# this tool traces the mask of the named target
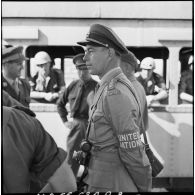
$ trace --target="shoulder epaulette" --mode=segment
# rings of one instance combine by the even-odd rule
[[[115,88],[117,81],[117,79],[113,79],[109,82],[108,86],[107,91],[108,96],[113,95],[120,94],[120,91],[119,90]]]

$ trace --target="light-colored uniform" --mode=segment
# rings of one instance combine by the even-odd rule
[[[142,114],[143,120],[144,130],[147,130],[148,128],[148,110],[146,96],[145,91],[143,87],[139,81],[137,80],[135,76],[131,75],[127,77],[129,79],[137,93],[139,99],[140,99]]]
[[[100,83],[100,87],[94,98],[94,104],[99,93],[104,86],[106,86],[97,104],[97,108],[93,114],[91,126],[89,133],[89,140],[93,145],[91,158],[89,164],[88,174],[84,180],[88,185],[87,191],[92,191],[133,192],[145,192],[150,191],[152,182],[151,171],[151,167],[140,138],[140,130],[139,126],[140,122],[139,108],[134,96],[131,92],[128,87],[118,80],[119,78],[132,86],[132,85],[122,72],[120,68],[116,68],[105,74]],[[90,114],[91,116],[93,105],[91,107]]]

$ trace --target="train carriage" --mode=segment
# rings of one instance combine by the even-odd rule
[[[155,71],[162,75],[166,82],[166,86],[169,97],[167,104],[153,106],[149,108],[149,129],[147,132],[151,146],[153,151],[164,164],[164,170],[153,181],[153,187],[165,187],[171,190],[193,190],[193,104],[180,104],[178,95],[181,72],[187,69],[187,63],[190,55],[193,55],[192,10],[192,1],[160,1],[146,2],[142,1],[116,2],[23,2],[8,2],[2,1],[2,38],[11,44],[16,45],[23,45],[25,54],[30,60],[26,62],[22,75],[25,77],[33,76],[36,72],[36,66],[34,65],[33,58],[36,52],[43,50],[49,53],[55,63],[56,68],[63,70],[66,84],[67,86],[72,80],[78,78],[72,62],[72,57],[77,54],[85,51],[82,47],[77,45],[76,42],[84,39],[92,23],[100,23],[109,26],[114,29],[124,42],[129,50],[133,52],[140,61],[145,57],[153,57],[156,62],[156,67]],[[38,117],[45,127],[56,139],[58,144],[65,148],[65,138],[68,132],[64,130],[64,126],[57,112],[56,105],[50,104],[41,104],[31,103],[30,106],[36,113]]]

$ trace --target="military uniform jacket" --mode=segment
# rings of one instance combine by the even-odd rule
[[[136,100],[134,96],[130,91],[128,87],[118,80],[122,80],[132,85],[122,72],[121,68],[117,68],[104,75],[100,83],[100,87],[94,98],[94,104],[98,95],[98,93],[102,87],[106,86],[103,91],[102,95],[97,103],[97,107],[92,117],[92,121],[88,139],[93,144],[92,154],[89,165],[89,172],[85,180],[85,181],[89,186],[88,190],[95,191],[93,190],[106,191],[122,191],[124,192],[149,191],[151,187],[151,169],[149,161],[145,152],[143,143],[141,142],[140,133],[140,127],[139,108]],[[90,118],[93,108],[93,104],[90,109]]]
[[[3,193],[23,193],[34,192],[38,193],[43,186],[44,186],[49,178],[60,165],[64,161],[66,154],[64,150],[58,148],[54,140],[44,129],[40,122],[35,118],[28,115],[22,111],[14,108],[8,107],[3,106],[3,117],[2,140],[3,156],[2,160],[3,164]],[[32,188],[36,186],[36,189]]]
[[[95,90],[95,89],[97,82],[91,78],[91,79],[84,84],[81,101],[80,103],[79,110],[74,115],[72,112],[73,105],[75,101],[77,96],[78,90],[83,83],[84,82],[79,79],[71,82],[70,84],[65,90],[61,97],[58,99],[57,104],[57,109],[60,116],[63,122],[67,122],[67,118],[68,112],[66,108],[66,104],[69,103],[70,105],[70,109],[71,115],[75,118],[83,118],[88,119],[89,105],[88,107],[87,101],[87,97],[90,92]]]
[[[30,99],[30,86],[29,82],[25,79],[19,78],[18,89],[19,87],[19,91],[18,95],[13,87],[12,89],[12,87],[6,79],[2,76],[3,87],[3,91],[4,90],[11,96],[15,99],[22,104],[27,107],[29,107]]]
[[[144,130],[147,130],[148,128],[148,109],[147,104],[145,91],[143,87],[139,81],[136,80],[138,79],[134,78],[136,77],[132,75],[129,77],[128,78],[132,84],[134,88],[136,91],[141,103],[140,107],[141,105],[141,107],[143,119]]]

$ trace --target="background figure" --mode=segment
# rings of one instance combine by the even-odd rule
[[[129,51],[129,53],[127,54],[122,54],[121,57],[121,61],[120,66],[123,72],[130,81],[135,89],[141,102],[141,106],[143,119],[144,129],[142,130],[146,131],[148,128],[148,112],[146,96],[145,91],[142,85],[137,80],[134,75],[136,70],[138,66],[138,61],[134,54],[133,53]],[[142,131],[141,132],[142,134]]]
[[[95,90],[95,87],[97,83],[96,81],[92,79],[91,75],[89,73],[85,63],[83,59],[84,54],[78,54],[73,58],[73,62],[75,65],[78,72],[79,79],[71,82],[70,84],[59,99],[57,103],[57,109],[60,116],[66,127],[70,129],[70,132],[67,138],[67,153],[68,151],[67,160],[69,164],[70,164],[75,175],[77,175],[79,165],[74,158],[73,160],[72,158],[73,153],[76,149],[76,151],[80,149],[79,147],[81,142],[84,138],[87,127],[88,121],[88,115],[89,107],[87,103],[87,97],[90,92]],[[67,117],[68,113],[66,106],[67,102],[68,103],[70,104],[70,108],[71,116],[73,119],[73,121],[68,121]]]
[[[39,69],[37,73],[31,80],[31,93],[30,95],[33,100],[31,101],[34,102],[52,103],[56,103],[57,100],[60,95],[63,91],[65,87],[64,76],[63,72],[59,69],[56,69],[52,67],[52,61],[49,55],[44,51],[39,51],[35,56],[35,62]]]
[[[168,95],[166,89],[165,81],[164,81],[163,77],[153,71],[155,68],[155,63],[154,59],[150,57],[145,57],[141,62],[141,63],[140,67],[141,71],[137,78],[137,80],[141,83],[145,90],[146,94],[147,102],[148,106],[152,104],[153,103],[159,103],[164,104],[162,103],[167,103],[167,99]]]
[[[45,130],[41,124],[36,118],[32,117],[32,112],[26,112],[23,110],[3,106],[3,118],[2,139],[3,159],[3,193],[25,193],[32,192],[36,193],[40,191],[42,187],[46,184],[48,180],[65,159],[66,153],[62,148],[58,148],[54,140]]]
[[[7,48],[5,46],[2,50],[2,88],[11,96],[22,104],[27,107],[29,107],[30,99],[30,87],[29,83],[26,79],[20,78],[21,72],[23,68],[23,61],[27,59],[22,53],[23,49],[24,48],[20,46],[16,47],[11,46]]]
[[[193,66],[194,60],[192,54],[189,58],[188,63],[188,70],[187,70],[183,72],[182,72],[180,81],[179,86],[179,97],[180,102],[185,103],[192,103],[193,101]]]
[[[114,192],[145,192],[150,191],[152,182],[151,173],[151,167],[149,161],[145,152],[143,143],[141,142],[139,125],[141,118],[140,118],[138,104],[134,96],[129,88],[134,89],[131,83],[123,73],[119,66],[120,64],[120,55],[129,53],[124,44],[116,34],[110,28],[100,24],[92,24],[85,40],[77,43],[86,47],[84,59],[91,74],[96,75],[101,79],[99,88],[95,94],[92,107],[91,105],[89,115],[91,124],[88,134],[86,138],[88,142],[92,144],[92,148],[90,152],[90,160],[87,166],[87,174],[83,181],[87,184],[86,192],[94,192],[96,191],[105,192],[109,191]]]

